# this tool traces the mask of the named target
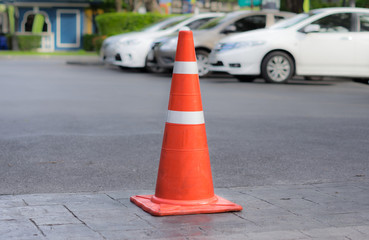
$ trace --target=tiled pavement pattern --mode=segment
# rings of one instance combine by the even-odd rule
[[[275,240],[300,239],[346,239],[369,239],[369,180],[364,176],[359,176],[352,180],[332,183],[319,183],[299,185],[284,185],[215,189],[216,194],[243,206],[243,212],[160,217],[151,216],[130,202],[128,197],[138,194],[152,194],[153,190],[129,190],[109,192],[14,195],[0,195],[0,239],[20,240],[45,239],[57,240],[74,239],[78,240],[91,239],[223,239],[250,239],[254,240],[269,239]]]

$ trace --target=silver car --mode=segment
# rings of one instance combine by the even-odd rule
[[[209,72],[209,64],[208,57],[212,49],[219,40],[232,34],[268,27],[281,20],[295,16],[295,13],[275,11],[274,10],[268,11],[239,11],[233,12],[213,20],[206,23],[197,30],[193,31],[195,47],[198,65],[198,72],[200,77],[206,76]],[[173,67],[177,44],[177,32],[176,34],[167,36],[156,40],[153,44],[149,59],[151,66],[155,64],[160,67],[169,69]]]
[[[195,29],[207,22],[213,19],[224,15],[224,13],[203,13],[189,16],[177,22],[171,23],[153,31],[131,32],[111,37],[105,40],[101,49],[100,54],[101,57],[104,62],[110,64],[125,68],[145,68],[150,71],[156,71],[155,68],[151,68],[147,63],[147,58],[151,45],[155,39],[178,31],[185,26],[191,29]]]
[[[125,38],[130,35],[137,33],[138,32],[135,32],[131,33],[125,33],[112,36],[105,39],[100,50],[100,54],[101,56],[103,61],[107,63],[114,63],[115,61],[115,56],[116,52],[115,50],[115,46],[121,39]],[[179,23],[179,22],[183,21],[188,17],[184,16],[174,16],[176,17],[171,17],[149,26],[140,31],[139,32],[139,33],[143,33],[156,32],[167,28]]]

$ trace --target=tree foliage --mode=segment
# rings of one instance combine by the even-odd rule
[[[328,7],[336,7],[349,6],[350,2],[350,0],[330,1],[314,0],[310,0],[310,3],[311,9],[325,8]],[[289,11],[293,12],[298,13],[302,12],[303,10],[302,6],[304,1],[302,0],[281,0],[281,10],[285,11]],[[369,8],[369,1],[367,0],[356,0],[356,7]]]
[[[163,15],[155,13],[140,14],[138,13],[130,13],[109,13],[101,14],[96,17],[96,23],[100,34],[108,36],[114,35],[126,32],[136,31],[140,30],[145,27],[162,19],[169,17],[171,15]]]

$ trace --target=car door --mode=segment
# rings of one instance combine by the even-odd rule
[[[355,65],[352,76],[363,77],[369,77],[369,13],[365,14],[358,14],[357,27],[357,31],[353,34],[354,52],[354,61]]]
[[[342,76],[349,75],[352,70],[354,54],[353,36],[352,31],[353,27],[352,20],[353,15],[350,13],[336,13],[321,18],[311,23],[309,27],[314,27],[316,31],[308,32],[307,31],[309,25],[301,29],[302,34],[299,35],[298,47],[299,49],[299,55],[296,62],[296,70],[298,75],[319,75]]]

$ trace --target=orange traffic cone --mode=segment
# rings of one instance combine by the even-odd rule
[[[167,119],[165,127],[161,155],[157,179],[155,195],[149,195],[133,196],[129,199],[138,206],[153,215],[159,216],[170,215],[178,215],[204,213],[212,213],[232,211],[241,211],[242,207],[214,194],[211,170],[202,105],[196,59],[192,32],[188,30],[181,30],[179,34],[171,87]]]

